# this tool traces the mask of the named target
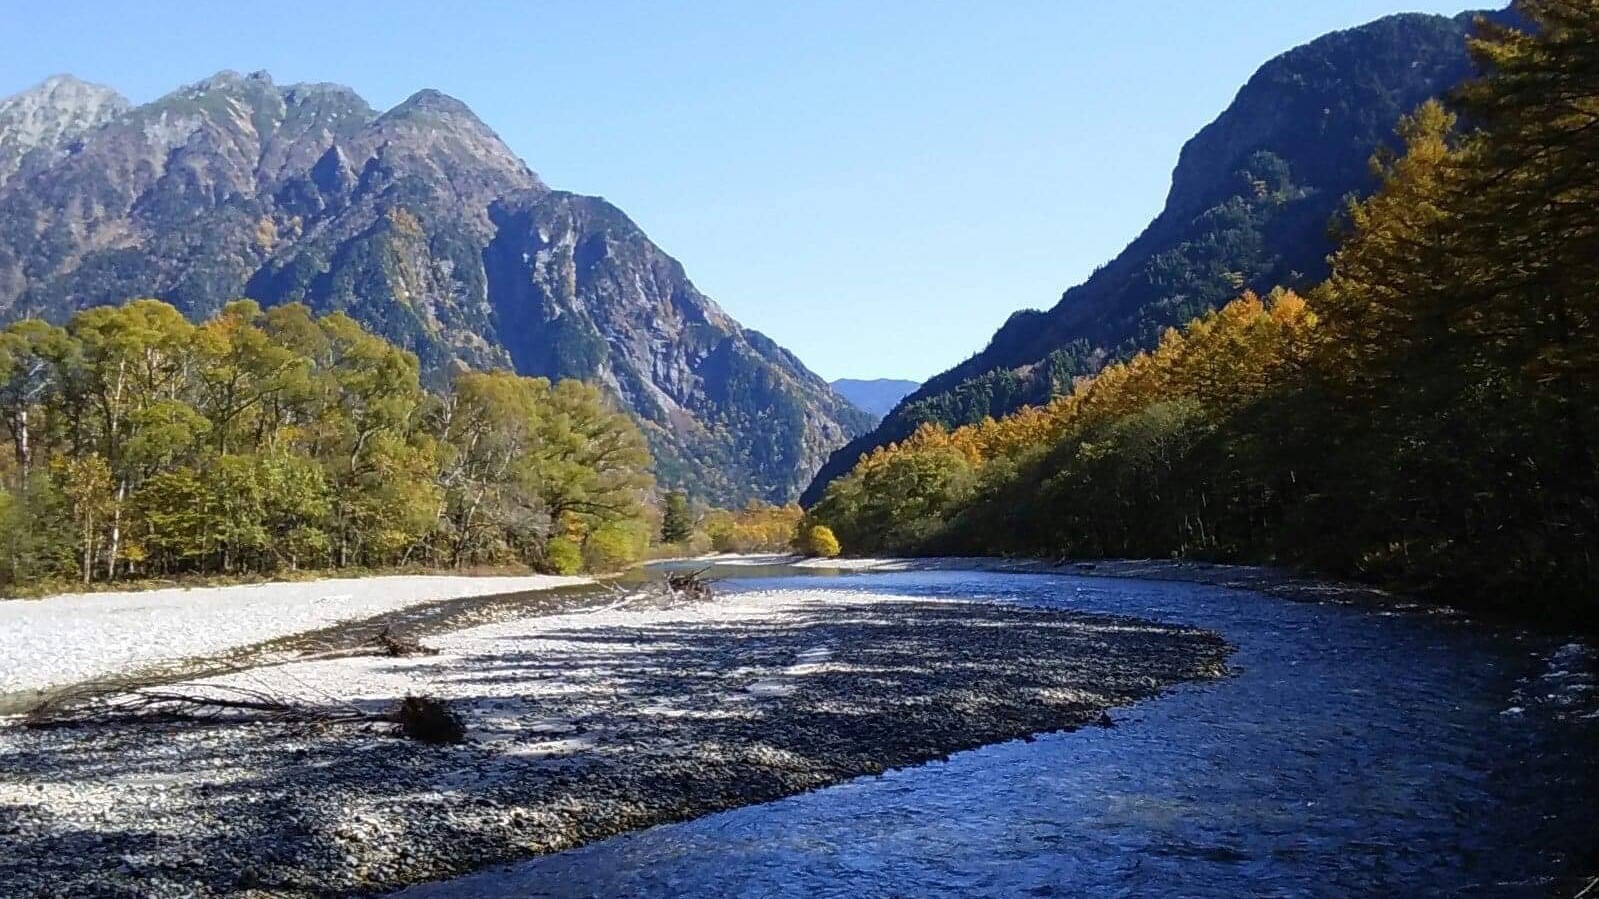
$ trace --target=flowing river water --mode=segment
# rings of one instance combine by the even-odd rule
[[[793,586],[1031,604],[1197,625],[1216,631],[1237,647],[1229,679],[1190,686],[1115,713],[1116,728],[1087,729],[1001,744],[795,797],[630,834],[507,868],[404,891],[405,897],[834,897],[1267,896],[1540,896],[1571,888],[1571,871],[1599,868],[1599,765],[1592,654],[1579,643],[1437,615],[1289,601],[1249,592],[1185,583],[1051,575],[938,571],[857,574],[727,569],[724,590],[766,590]]]

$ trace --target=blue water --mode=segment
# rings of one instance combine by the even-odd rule
[[[631,834],[505,869],[407,891],[405,897],[731,897],[1526,896],[1548,895],[1573,858],[1587,859],[1599,844],[1594,797],[1599,796],[1591,674],[1582,648],[1563,641],[1434,616],[1302,603],[1192,584],[1068,577],[935,571],[861,575],[754,577],[724,585],[746,590],[803,586],[910,595],[955,596],[1132,615],[1211,628],[1237,646],[1231,679],[1189,687],[1115,713],[1118,725],[1006,743],[796,797]]]

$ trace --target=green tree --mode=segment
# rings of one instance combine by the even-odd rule
[[[563,381],[547,389],[548,414],[541,418],[538,445],[530,456],[531,475],[538,484],[544,507],[552,522],[574,524],[583,529],[595,529],[608,522],[635,519],[642,515],[644,495],[653,482],[647,471],[650,457],[642,435],[628,416],[615,410],[597,387],[577,381]]]
[[[675,490],[667,493],[664,500],[664,509],[661,530],[661,542],[668,544],[678,544],[688,541],[693,535],[695,522],[686,493],[680,490]]]
[[[583,543],[583,554],[586,566],[589,570],[603,573],[616,571],[626,567],[642,558],[649,544],[649,533],[643,522],[635,520],[611,520],[592,531]]]
[[[446,516],[452,529],[451,563],[492,559],[525,543],[535,543],[550,531],[550,517],[543,506],[532,455],[539,442],[540,419],[547,413],[547,382],[501,373],[463,373],[457,377],[453,391],[443,404],[440,425],[444,458],[439,482],[445,489]]]
[[[35,434],[38,429],[39,411],[49,406],[54,398],[52,392],[59,389],[59,375],[71,348],[64,331],[39,320],[27,319],[11,324],[0,336],[0,420],[10,437],[21,478],[26,480],[31,472],[35,451]]]
[[[32,320],[0,331],[0,418],[16,464],[0,464],[0,579],[13,583],[71,574],[86,580],[194,572],[268,572],[301,567],[518,561],[561,570],[628,565],[643,553],[650,459],[640,432],[595,386],[490,372],[464,372],[440,394],[423,389],[416,358],[339,314],[317,318],[293,303],[264,312],[252,301],[236,301],[197,327],[164,302],[139,300],[80,313],[62,329]],[[44,471],[34,459],[52,459]]]
[[[72,520],[76,526],[81,579],[85,583],[91,582],[96,558],[101,552],[106,524],[116,503],[110,467],[100,455],[92,453],[81,457],[60,460],[56,467],[56,474],[63,494],[68,500]]]

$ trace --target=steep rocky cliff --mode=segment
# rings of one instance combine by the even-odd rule
[[[269,304],[298,301],[321,311],[341,310],[418,354],[430,379],[443,380],[459,367],[513,367],[526,374],[591,378],[608,385],[647,428],[663,482],[720,502],[791,499],[832,449],[868,428],[870,421],[772,340],[743,328],[691,285],[679,264],[659,250],[625,215],[602,200],[553,191],[460,101],[426,89],[381,115],[347,87],[325,84],[276,85],[268,75],[224,72],[135,108],[112,92],[62,75],[0,103],[0,318],[39,315],[59,321],[79,309],[145,295],[161,298],[199,319],[240,295]]]

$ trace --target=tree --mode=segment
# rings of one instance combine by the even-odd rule
[[[642,435],[633,421],[614,409],[597,387],[577,381],[562,381],[552,387],[541,381],[549,412],[540,419],[538,446],[530,455],[531,476],[538,484],[543,505],[552,522],[584,531],[594,530],[609,522],[634,519],[642,515],[644,495],[653,482],[646,469],[650,457]]]
[[[101,549],[106,521],[114,504],[114,497],[111,470],[102,457],[93,453],[78,458],[57,460],[56,476],[60,483],[62,492],[69,502],[72,520],[76,525],[81,578],[84,583],[91,582],[96,558]]]
[[[12,324],[0,336],[0,420],[10,436],[21,477],[26,480],[31,471],[34,454],[34,433],[37,428],[38,410],[49,405],[52,399],[51,391],[59,389],[59,377],[70,346],[64,331],[39,320],[27,319]]]
[[[628,564],[643,552],[650,459],[640,432],[596,387],[493,372],[462,372],[447,390],[432,394],[421,386],[417,359],[339,314],[318,318],[294,303],[264,312],[252,301],[236,301],[196,328],[164,302],[140,300],[79,313],[63,329],[30,319],[0,331],[0,420],[16,463],[0,466],[0,581],[15,583],[71,574],[87,580],[200,572],[259,572],[322,566],[520,562],[570,571],[584,562],[607,567]]]
[[[469,560],[489,559],[510,550],[516,534],[548,534],[551,518],[543,506],[533,452],[539,441],[540,418],[547,413],[547,382],[506,373],[467,373],[458,376],[451,394],[442,405],[440,426],[444,456],[439,483],[445,488],[445,511],[453,532],[451,562],[457,565]]]
[[[584,541],[582,550],[586,567],[592,571],[605,573],[619,570],[641,559],[648,546],[650,533],[640,520],[609,520],[591,532]]]
[[[661,542],[668,544],[684,543],[692,537],[695,524],[686,493],[680,490],[667,492],[664,502],[664,510],[661,529]]]

